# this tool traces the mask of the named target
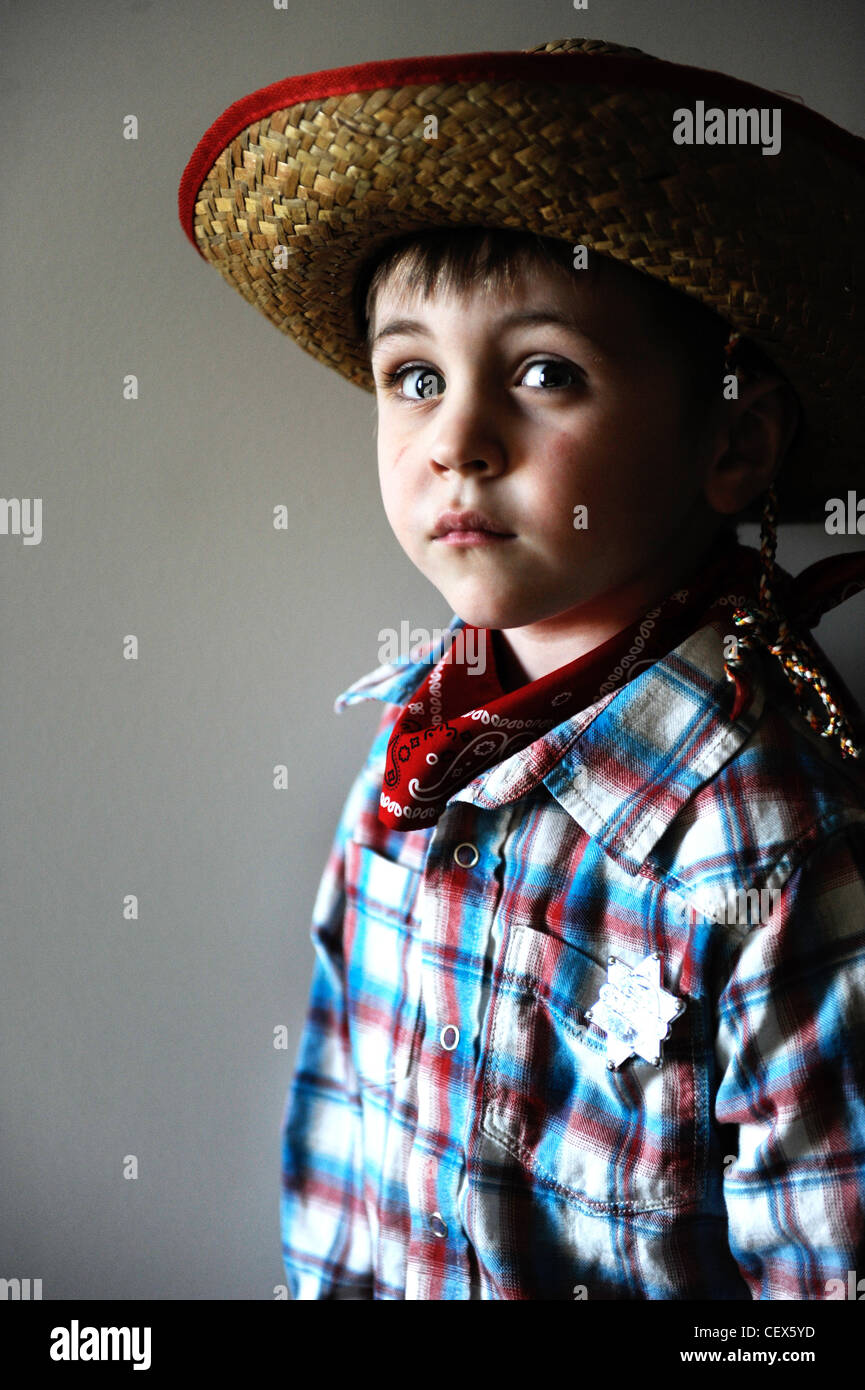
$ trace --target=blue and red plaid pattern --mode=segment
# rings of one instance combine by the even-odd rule
[[[373,697],[387,704],[367,761],[346,801],[313,910],[314,969],[309,1008],[284,1117],[282,1211],[283,1259],[291,1291],[299,1299],[822,1299],[831,1280],[865,1268],[865,791],[862,774],[810,730],[768,671],[756,681],[750,706],[731,724],[721,639],[707,626],[629,683],[486,772],[451,797],[437,825],[391,831],[376,818],[388,737],[399,710],[427,674],[422,662],[381,667],[343,692],[335,708]],[[654,951],[662,956],[662,986],[687,1004],[670,1028],[660,1069],[637,1057],[608,1070],[605,1034],[585,1018],[605,983],[610,955],[634,966]]]

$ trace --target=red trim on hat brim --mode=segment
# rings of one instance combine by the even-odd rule
[[[467,54],[423,56],[377,61],[290,77],[260,89],[233,103],[210,127],[198,143],[181,177],[178,199],[179,219],[189,240],[203,256],[193,233],[194,209],[200,187],[220,154],[243,129],[273,112],[304,101],[386,88],[454,82],[523,80],[547,83],[571,83],[576,76],[585,84],[692,92],[699,97],[781,107],[786,122],[843,158],[865,169],[865,141],[813,110],[754,84],[707,69],[657,60],[586,53],[520,53],[497,51]]]

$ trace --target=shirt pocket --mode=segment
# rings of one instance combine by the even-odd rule
[[[346,1005],[352,1054],[360,1086],[385,1088],[403,1079],[411,1069],[420,1039],[421,971],[420,919],[416,908],[422,872],[388,859],[356,841],[348,841],[345,848],[345,876],[346,898],[343,939],[346,974]]]
[[[590,1026],[585,1017],[607,980],[607,971],[576,945],[518,923],[510,927],[501,986],[495,1001],[482,1087],[482,1130],[518,1160],[519,1169],[579,1205],[600,1212],[634,1213],[675,1209],[696,1203],[705,1184],[705,1165],[700,1157],[704,1096],[697,1083],[694,1030],[700,1023],[691,1007],[675,1020],[663,1045],[661,1068],[634,1056],[612,1072],[607,1065],[606,1035]],[[619,950],[618,957],[635,966],[639,961]]]

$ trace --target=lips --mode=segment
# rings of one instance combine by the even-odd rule
[[[515,535],[483,513],[478,511],[457,512],[447,511],[438,516],[434,537],[438,538],[454,532],[486,533],[503,536]]]

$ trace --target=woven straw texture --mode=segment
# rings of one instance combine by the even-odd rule
[[[792,122],[782,126],[781,152],[767,156],[755,145],[674,145],[673,110],[694,105],[693,90],[593,83],[544,81],[543,67],[599,53],[639,60],[639,70],[656,60],[635,50],[593,40],[561,40],[538,47],[538,79],[398,86],[307,100],[258,119],[235,136],[215,159],[195,198],[194,233],[199,250],[238,292],[306,351],[366,390],[374,389],[365,345],[355,332],[350,299],[356,276],[370,256],[397,235],[430,226],[487,226],[528,230],[587,246],[696,297],[761,346],[795,385],[805,411],[807,430],[786,466],[778,500],[780,520],[823,519],[826,499],[864,482],[856,420],[863,394],[861,259],[865,234],[863,166]],[[707,71],[700,99],[726,109],[727,98],[713,102],[713,74]],[[428,117],[437,118],[437,138],[423,138]],[[767,92],[763,106],[784,106],[781,97]]]

